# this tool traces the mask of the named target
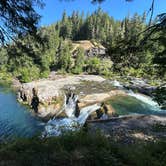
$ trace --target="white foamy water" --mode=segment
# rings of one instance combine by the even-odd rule
[[[64,109],[63,107],[62,111],[66,111],[65,112],[68,117],[67,118],[59,119],[53,118],[53,119],[48,121],[45,127],[45,129],[42,135],[43,137],[58,136],[66,132],[67,131],[75,131],[80,129],[85,123],[89,115],[100,108],[100,106],[96,104],[89,106],[86,107],[81,109],[78,117],[75,117],[76,108],[76,104],[78,99],[78,96],[72,94],[70,98],[69,96],[68,102],[65,96],[65,98]]]
[[[86,120],[90,114],[94,112],[99,109],[100,109],[100,106],[96,104],[93,105],[89,106],[88,106],[84,108],[83,108],[80,110],[80,114],[78,118],[76,118],[76,120],[82,127],[86,121]]]
[[[79,128],[79,124],[73,119],[68,118],[65,118],[61,119],[57,119],[51,120],[46,124],[45,129],[42,135],[43,137],[58,136],[67,131],[75,131]]]
[[[137,99],[143,102],[144,103],[148,104],[154,111],[166,111],[161,109],[160,108],[160,107],[158,103],[154,101],[151,97],[138,93],[135,93],[131,90],[129,90],[127,91],[128,95],[129,95],[136,98]],[[116,87],[123,88],[124,90],[124,87],[119,81],[115,80],[110,82]],[[145,84],[145,82],[141,80],[137,80],[137,83]]]
[[[133,97],[134,97],[139,100],[143,102],[144,103],[148,104],[150,106],[152,110],[157,111],[161,111],[162,112],[166,111],[166,110],[161,109],[158,103],[154,101],[153,100],[151,97],[138,93],[135,93],[131,90],[130,89],[128,94]]]
[[[89,106],[86,107],[81,109],[78,117],[75,116],[76,112],[78,97],[77,95],[71,94],[70,97],[67,98],[65,95],[64,100],[64,105],[61,110],[60,113],[64,111],[67,116],[67,117],[62,119],[58,119],[55,117],[51,120],[48,121],[45,127],[45,129],[42,135],[43,137],[58,136],[68,131],[76,131],[80,129],[85,123],[90,114],[94,112],[99,109],[100,109],[101,106],[96,104]],[[139,93],[135,93],[131,90],[125,90],[125,89],[123,85],[118,81],[115,80],[110,82],[112,84],[116,87],[123,89],[124,89],[128,95],[133,97],[141,101],[140,103],[142,102],[147,104],[150,109],[154,111],[161,111],[159,112],[166,111],[166,110],[161,110],[160,107],[157,102],[153,101],[151,97]],[[103,115],[100,119],[108,119],[108,115],[104,114]]]
[[[73,94],[72,94],[70,98],[69,96],[68,103],[67,102],[66,104],[67,100],[65,95],[65,108],[64,108],[66,115],[70,118],[74,118],[75,116],[76,107],[76,103],[78,99],[78,96]]]

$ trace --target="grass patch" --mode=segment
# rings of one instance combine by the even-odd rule
[[[153,143],[138,143],[130,145],[126,145],[113,142],[99,133],[95,134],[89,134],[84,131],[80,131],[75,133],[69,133],[58,137],[43,139],[42,140],[36,137],[27,139],[20,139],[13,142],[12,143],[0,144],[0,166],[4,165],[7,166],[57,166],[93,166],[108,166],[144,166],[150,165],[153,166],[165,166],[166,160],[165,156],[166,154],[166,141],[161,141]]]

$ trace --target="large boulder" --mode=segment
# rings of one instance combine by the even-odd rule
[[[53,74],[47,79],[42,79],[40,80],[22,84],[19,90],[18,91],[18,99],[19,101],[24,103],[30,105],[35,112],[41,117],[52,116],[59,114],[59,112],[64,102],[63,100],[64,98],[64,91],[65,87],[69,88],[80,84],[83,82],[87,81],[91,81],[100,83],[104,81],[105,81],[105,79],[99,76],[93,75],[81,75],[71,76],[69,75],[65,76]]]
[[[142,78],[128,77],[127,76],[128,80],[128,83],[125,83],[124,87],[128,89],[130,89],[134,91],[136,91],[143,94],[150,96],[153,96],[153,92],[156,90],[157,86],[153,86],[149,84],[148,80]]]

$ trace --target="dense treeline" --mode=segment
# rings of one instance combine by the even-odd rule
[[[165,74],[165,65],[164,60],[166,60],[165,54],[166,46],[166,29],[161,29],[160,31],[153,33],[149,36],[146,30],[148,27],[146,23],[146,14],[141,15],[135,14],[132,17],[128,16],[121,21],[117,21],[99,8],[99,9],[90,15],[88,13],[86,16],[82,13],[74,11],[70,17],[64,12],[61,21],[49,26],[40,28],[38,31],[38,35],[42,38],[42,42],[39,42],[33,39],[33,36],[27,34],[24,36],[20,36],[14,40],[15,42],[1,48],[0,53],[0,78],[6,78],[12,75],[18,78],[22,81],[25,82],[42,77],[46,77],[51,70],[59,70],[62,72],[67,72],[78,73],[85,72],[109,75],[113,73],[117,73],[123,75],[131,75],[141,77],[159,78],[158,77],[164,78]],[[98,57],[84,58],[84,54],[82,49],[78,47],[76,59],[73,59],[71,53],[73,40],[94,40],[103,44],[107,49],[107,59],[99,59]],[[109,61],[108,57],[113,61],[113,67]]]

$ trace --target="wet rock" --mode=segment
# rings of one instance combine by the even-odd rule
[[[125,88],[130,89],[134,91],[136,91],[143,94],[150,96],[154,96],[151,94],[156,90],[157,86],[151,86],[148,82],[148,80],[141,78],[128,77],[128,84],[127,82],[124,86]]]
[[[109,104],[105,104],[104,107],[105,112],[109,117],[116,116],[116,112],[114,108]]]
[[[111,105],[109,104],[101,103],[101,105],[100,109],[96,110],[95,112],[91,113],[88,119],[89,120],[103,119],[107,119],[111,117],[117,116],[116,112],[115,111]]]
[[[32,90],[33,96],[31,104],[32,109],[36,112],[34,113],[38,113],[39,99],[37,95],[37,91],[34,87]]]

